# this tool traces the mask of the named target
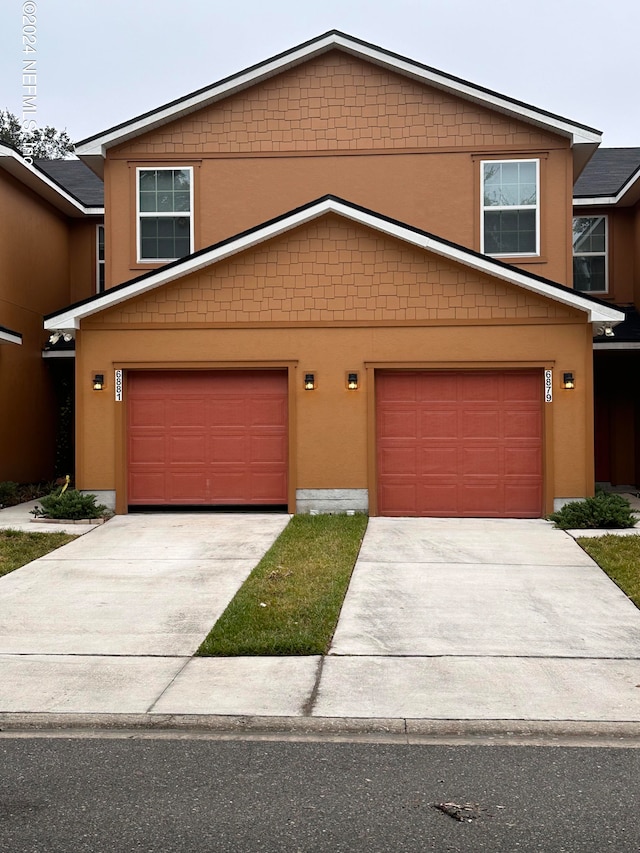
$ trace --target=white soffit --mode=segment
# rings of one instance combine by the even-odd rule
[[[117,287],[75,305],[46,319],[44,326],[46,330],[70,330],[80,328],[81,321],[85,318],[209,266],[287,232],[328,213],[334,213],[395,238],[464,265],[477,271],[502,280],[586,313],[590,322],[614,325],[624,320],[624,314],[616,309],[569,289],[558,286],[496,261],[379,215],[333,197],[326,197],[228,240]]]
[[[337,31],[331,31],[315,39],[177,100],[80,142],[76,147],[76,154],[96,168],[96,158],[103,158],[109,148],[175,120],[335,48],[341,49],[350,54],[439,89],[569,138],[574,145],[596,146],[603,140],[600,132],[567,119],[544,111],[411,60]]]

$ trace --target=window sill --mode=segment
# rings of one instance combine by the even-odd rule
[[[487,255],[488,258],[510,264],[544,264],[548,263],[548,259],[546,257],[537,255],[514,255],[510,256],[504,255]]]

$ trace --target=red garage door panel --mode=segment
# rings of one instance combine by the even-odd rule
[[[150,371],[131,373],[128,378],[128,404],[129,504],[134,505],[168,505],[287,504],[287,371]]]
[[[539,517],[542,512],[542,379],[540,371],[464,372],[390,371],[377,373],[376,380],[378,491],[378,505],[380,514],[400,516]]]

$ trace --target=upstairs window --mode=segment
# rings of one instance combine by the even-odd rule
[[[481,161],[482,227],[481,251],[489,255],[502,256],[539,255],[539,160],[508,160],[504,161]]]
[[[164,262],[178,259],[191,253],[193,244],[193,169],[189,167],[177,168],[162,167],[152,169],[140,168],[137,171],[138,227],[138,261]]]
[[[105,230],[104,225],[98,225],[96,237],[96,260],[97,264],[96,275],[96,289],[98,293],[104,292],[105,288]]]
[[[607,218],[603,216],[589,216],[587,217],[574,217],[573,222],[573,273],[574,289],[585,292],[607,292]]]

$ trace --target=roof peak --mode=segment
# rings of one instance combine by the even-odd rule
[[[97,171],[108,149],[218,101],[334,49],[340,50],[427,85],[433,86],[457,96],[571,139],[572,143],[596,146],[601,142],[601,134],[598,130],[536,107],[398,54],[337,30],[331,30],[238,72],[81,141],[75,146],[78,155]]]

